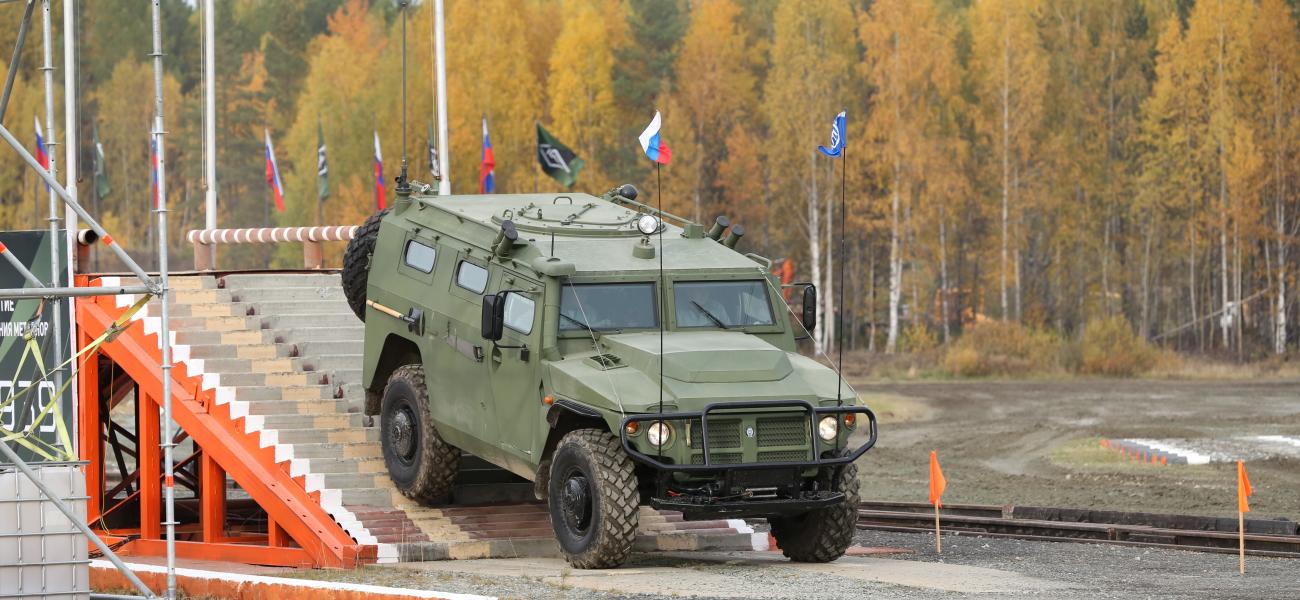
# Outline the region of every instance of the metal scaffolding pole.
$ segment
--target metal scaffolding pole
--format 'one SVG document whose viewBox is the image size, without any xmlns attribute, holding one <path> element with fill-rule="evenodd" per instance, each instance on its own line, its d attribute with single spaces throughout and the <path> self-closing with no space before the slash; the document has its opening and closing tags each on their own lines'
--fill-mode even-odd
<svg viewBox="0 0 1300 600">
<path fill-rule="evenodd" d="M 50 0 L 43 0 L 42 10 L 45 100 L 47 145 L 50 177 L 57 180 L 56 161 L 57 154 L 54 150 L 58 139 L 55 127 L 51 18 Z M 58 196 L 51 187 L 48 202 L 48 220 L 50 251 L 50 287 L 60 287 L 59 201 Z M 62 322 L 64 301 L 55 297 L 49 299 L 51 311 L 51 329 L 54 341 L 53 350 L 55 369 L 53 374 L 55 389 L 63 389 L 64 378 L 63 335 Z M 71 246 L 68 246 L 69 258 L 71 254 Z"/>
<path fill-rule="evenodd" d="M 163 64 L 160 0 L 153 0 L 152 7 L 154 84 L 155 90 L 155 121 L 153 134 L 157 147 L 157 215 L 159 270 L 160 328 L 162 392 L 163 397 L 162 438 L 161 446 L 164 452 L 164 504 L 165 508 L 167 585 L 166 598 L 173 600 L 176 596 L 175 551 L 174 468 L 173 449 L 176 445 L 172 428 L 171 357 L 168 286 L 168 273 L 166 167 L 163 82 L 164 75 Z"/>
<path fill-rule="evenodd" d="M 35 0 L 27 0 L 24 15 L 20 23 L 13 54 L 9 66 L 2 94 L 0 94 L 0 121 L 2 121 L 6 112 L 17 70 L 30 22 Z"/>
<path fill-rule="evenodd" d="M 75 44 L 78 36 L 75 27 L 76 6 L 73 0 L 63 0 L 64 77 L 65 121 L 65 177 L 67 194 L 75 201 L 78 197 L 78 136 L 79 124 L 77 106 L 78 97 L 76 55 Z M 79 225 L 76 213 L 72 211 L 65 211 L 65 247 L 68 254 L 66 263 L 67 281 L 72 285 L 76 254 L 75 247 Z M 75 348 L 76 338 L 75 301 L 69 297 L 64 303 L 68 325 L 66 337 L 69 341 L 69 348 Z M 55 313 L 55 336 L 59 334 L 58 322 L 61 317 Z M 68 375 L 75 381 L 71 389 L 76 390 L 75 382 L 76 372 L 71 370 Z M 60 371 L 57 376 L 60 380 L 63 376 Z"/>
<path fill-rule="evenodd" d="M 204 95 L 203 122 L 205 209 L 205 228 L 214 231 L 217 227 L 217 196 L 216 161 L 215 88 L 215 24 L 215 16 L 212 0 L 204 0 L 203 7 L 203 87 Z M 214 269 L 216 265 L 216 246 L 200 250 L 209 252 L 208 263 Z"/>
</svg>

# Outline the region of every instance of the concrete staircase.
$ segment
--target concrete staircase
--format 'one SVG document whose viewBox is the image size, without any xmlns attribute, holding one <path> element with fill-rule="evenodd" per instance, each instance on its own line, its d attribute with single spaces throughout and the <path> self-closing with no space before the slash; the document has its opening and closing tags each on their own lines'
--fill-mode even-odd
<svg viewBox="0 0 1300 600">
<path fill-rule="evenodd" d="M 531 486 L 510 474 L 469 456 L 454 499 L 474 501 L 515 500 L 505 505 L 428 507 L 418 505 L 398 493 L 387 476 L 376 426 L 365 426 L 361 373 L 364 326 L 347 307 L 337 273 L 265 273 L 171 277 L 171 321 L 174 361 L 184 363 L 189 374 L 202 374 L 203 388 L 215 389 L 217 404 L 229 404 L 231 418 L 243 420 L 243 430 L 260 436 L 261 447 L 274 449 L 275 461 L 304 487 L 356 542 L 377 547 L 378 561 L 553 555 L 558 552 L 543 504 L 522 501 Z M 741 520 L 684 523 L 678 513 L 660 513 L 644 507 L 637 549 L 766 549 L 766 535 L 756 533 Z M 136 316 L 157 329 L 157 300 Z M 135 300 L 119 296 L 120 307 Z"/>
</svg>

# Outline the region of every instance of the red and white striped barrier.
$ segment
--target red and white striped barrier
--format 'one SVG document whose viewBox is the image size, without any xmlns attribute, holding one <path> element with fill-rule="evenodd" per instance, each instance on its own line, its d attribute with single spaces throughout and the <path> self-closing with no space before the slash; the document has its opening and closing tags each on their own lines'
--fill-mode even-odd
<svg viewBox="0 0 1300 600">
<path fill-rule="evenodd" d="M 218 229 L 190 230 L 185 237 L 195 248 L 195 271 L 211 271 L 215 266 L 210 246 L 222 244 L 275 243 L 304 243 L 304 267 L 309 268 L 322 268 L 324 264 L 320 243 L 330 241 L 347 241 L 352 239 L 359 226 L 346 226 L 294 227 L 268 228 Z"/>
</svg>

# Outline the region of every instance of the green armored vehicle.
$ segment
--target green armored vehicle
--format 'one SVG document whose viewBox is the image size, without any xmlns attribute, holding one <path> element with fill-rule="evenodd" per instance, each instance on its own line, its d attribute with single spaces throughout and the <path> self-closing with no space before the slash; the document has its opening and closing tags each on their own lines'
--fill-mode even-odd
<svg viewBox="0 0 1300 600">
<path fill-rule="evenodd" d="M 803 315 L 793 315 L 766 259 L 734 250 L 744 231 L 721 216 L 710 230 L 636 202 L 637 189 L 627 184 L 598 197 L 582 194 L 431 196 L 421 193 L 401 194 L 393 207 L 371 217 L 348 244 L 342 282 L 351 307 L 366 324 L 364 358 L 365 413 L 380 416 L 382 446 L 390 478 L 405 495 L 429 504 L 447 498 L 463 450 L 534 482 L 537 497 L 546 499 L 557 539 L 570 564 L 582 568 L 617 567 L 627 558 L 636 533 L 639 505 L 681 511 L 687 518 L 766 517 L 784 554 L 795 561 L 826 562 L 843 555 L 854 532 L 859 483 L 853 462 L 876 442 L 875 416 L 830 369 L 796 352 L 796 345 L 815 325 L 816 288 L 803 283 Z M 867 439 L 854 448 L 848 442 L 856 429 Z"/>
</svg>

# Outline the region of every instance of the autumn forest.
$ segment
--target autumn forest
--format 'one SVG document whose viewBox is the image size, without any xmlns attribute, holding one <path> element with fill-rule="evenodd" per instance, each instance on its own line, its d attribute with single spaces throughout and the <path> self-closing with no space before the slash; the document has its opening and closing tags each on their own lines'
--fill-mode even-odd
<svg viewBox="0 0 1300 600">
<path fill-rule="evenodd" d="M 586 162 L 573 190 L 598 194 L 626 182 L 653 195 L 656 178 L 636 139 L 657 109 L 674 160 L 661 171 L 664 209 L 705 223 L 724 213 L 748 230 L 741 249 L 792 263 L 797 278 L 821 284 L 823 333 L 843 319 L 848 348 L 898 352 L 951 343 L 982 322 L 1010 322 L 1063 337 L 1080 336 L 1093 322 L 1123 323 L 1140 338 L 1172 350 L 1253 358 L 1293 352 L 1300 337 L 1300 247 L 1300 4 L 1283 0 L 447 0 L 445 25 L 452 192 L 476 193 L 484 117 L 495 149 L 497 192 L 561 191 L 537 166 L 535 123 L 540 123 Z M 376 131 L 389 180 L 398 173 L 402 154 L 401 12 L 391 0 L 217 0 L 216 19 L 217 188 L 220 227 L 358 224 L 375 210 L 373 162 Z M 149 131 L 153 102 L 148 6 L 135 0 L 78 2 L 81 200 L 132 253 L 151 265 Z M 168 183 L 173 264 L 188 265 L 192 251 L 182 234 L 203 225 L 201 26 L 191 2 L 164 0 Z M 434 124 L 432 2 L 416 2 L 407 18 L 408 122 L 404 135 L 413 180 L 430 181 L 426 145 Z M 7 149 L 0 153 L 0 229 L 44 227 L 45 186 Z M 44 120 L 40 19 L 27 42 L 4 126 L 34 144 L 33 116 Z M 222 268 L 291 267 L 301 262 L 298 247 L 246 245 L 222 248 Z M 274 139 L 287 208 L 277 212 L 265 177 L 264 130 Z M 834 160 L 817 153 L 838 111 L 847 110 L 846 156 Z M 22 3 L 0 4 L 0 52 L 13 49 Z M 317 139 L 322 132 L 328 149 L 330 194 L 321 202 L 317 186 Z M 62 67 L 59 7 L 55 6 L 55 64 Z M 94 172 L 96 136 L 103 149 L 102 173 Z M 95 268 L 119 268 L 105 253 Z"/>
</svg>

